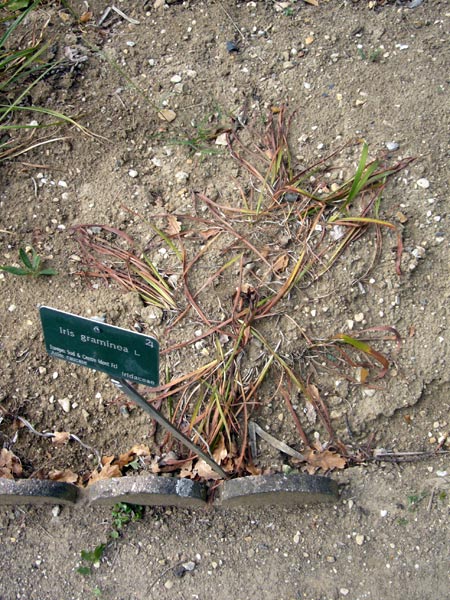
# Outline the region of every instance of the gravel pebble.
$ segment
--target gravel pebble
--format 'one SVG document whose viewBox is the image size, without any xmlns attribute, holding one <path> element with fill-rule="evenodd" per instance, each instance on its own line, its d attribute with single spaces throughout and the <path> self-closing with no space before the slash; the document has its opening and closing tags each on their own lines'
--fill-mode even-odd
<svg viewBox="0 0 450 600">
<path fill-rule="evenodd" d="M 430 183 L 428 179 L 424 178 L 421 178 L 417 180 L 417 186 L 424 189 L 428 189 L 430 187 Z"/>
</svg>

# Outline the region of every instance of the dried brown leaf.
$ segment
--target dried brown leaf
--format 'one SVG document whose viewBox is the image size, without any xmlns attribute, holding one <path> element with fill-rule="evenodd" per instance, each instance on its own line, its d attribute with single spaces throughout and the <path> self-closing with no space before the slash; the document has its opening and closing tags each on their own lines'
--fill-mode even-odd
<svg viewBox="0 0 450 600">
<path fill-rule="evenodd" d="M 83 24 L 88 22 L 92 19 L 93 13 L 89 11 L 85 11 L 80 17 L 80 23 L 82 23 Z"/>
<path fill-rule="evenodd" d="M 179 476 L 181 478 L 192 478 L 193 476 L 193 462 L 192 460 L 188 462 L 184 464 L 184 465 L 180 471 Z"/>
<path fill-rule="evenodd" d="M 200 235 L 206 240 L 207 240 L 216 235 L 220 232 L 220 228 L 216 227 L 215 227 L 204 230 L 200 231 L 199 230 Z"/>
<path fill-rule="evenodd" d="M 177 219 L 174 215 L 168 215 L 167 219 L 168 221 L 168 226 L 166 229 L 166 233 L 170 235 L 171 236 L 175 236 L 179 234 L 180 233 L 182 224 Z"/>
<path fill-rule="evenodd" d="M 112 464 L 115 458 L 114 456 L 102 457 L 102 468 L 100 472 L 96 471 L 92 472 L 89 479 L 87 484 L 88 486 L 92 484 L 97 481 L 117 477 L 121 477 L 122 475 L 121 471 L 118 464 Z"/>
<path fill-rule="evenodd" d="M 213 452 L 213 457 L 214 459 L 219 465 L 223 463 L 223 461 L 227 458 L 228 454 L 228 452 L 226 448 L 225 441 L 223 435 L 220 435 L 219 441 L 218 442 Z"/>
<path fill-rule="evenodd" d="M 261 475 L 261 469 L 257 467 L 252 463 L 249 463 L 245 465 L 245 470 L 249 473 L 254 476 L 257 475 Z"/>
<path fill-rule="evenodd" d="M 70 437 L 70 433 L 68 432 L 61 432 L 55 431 L 53 434 L 52 443 L 56 445 L 63 445 L 69 441 Z"/>
<path fill-rule="evenodd" d="M 318 0 L 304 0 L 305 3 L 315 6 L 319 6 L 319 4 Z"/>
<path fill-rule="evenodd" d="M 310 474 L 314 473 L 317 469 L 321 469 L 325 471 L 345 468 L 348 460 L 335 452 L 328 450 L 319 451 L 317 450 L 311 449 L 303 452 L 304 455 L 308 463 L 307 469 Z"/>
<path fill-rule="evenodd" d="M 78 482 L 79 476 L 69 469 L 63 470 L 53 470 L 48 473 L 48 477 L 50 480 L 62 482 L 75 484 Z"/>
<path fill-rule="evenodd" d="M 137 456 L 144 457 L 148 457 L 151 453 L 149 447 L 143 444 L 138 444 L 133 446 L 130 450 L 125 453 L 121 454 L 117 460 L 113 461 L 121 469 L 133 462 Z"/>
<path fill-rule="evenodd" d="M 278 256 L 272 268 L 275 273 L 281 273 L 285 271 L 289 263 L 289 257 L 287 253 L 285 253 Z"/>
<path fill-rule="evenodd" d="M 193 470 L 193 474 L 198 476 L 204 479 L 214 480 L 221 479 L 221 476 L 208 465 L 204 460 L 201 459 L 197 461 Z"/>
<path fill-rule="evenodd" d="M 4 478 L 13 479 L 22 475 L 22 467 L 20 459 L 13 453 L 5 448 L 2 448 L 0 452 L 0 478 Z"/>
</svg>

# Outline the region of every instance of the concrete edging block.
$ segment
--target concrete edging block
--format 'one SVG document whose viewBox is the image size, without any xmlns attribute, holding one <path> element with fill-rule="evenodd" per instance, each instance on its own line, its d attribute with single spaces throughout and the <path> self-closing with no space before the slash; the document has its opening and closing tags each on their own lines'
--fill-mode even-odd
<svg viewBox="0 0 450 600">
<path fill-rule="evenodd" d="M 222 508 L 235 508 L 277 506 L 291 506 L 335 501 L 338 497 L 338 486 L 335 481 L 327 477 L 303 474 L 286 475 L 276 474 L 272 475 L 244 477 L 227 481 L 222 484 L 219 503 Z"/>
<path fill-rule="evenodd" d="M 87 502 L 93 505 L 113 505 L 119 502 L 151 506 L 175 506 L 183 508 L 191 508 L 204 507 L 206 503 L 206 487 L 202 484 L 191 480 L 172 477 L 168 478 L 156 476 L 126 477 L 101 480 L 89 486 L 85 491 Z"/>
<path fill-rule="evenodd" d="M 51 504 L 55 504 L 59 505 L 66 504 L 75 504 L 79 498 L 80 494 L 80 490 L 75 485 L 68 483 L 49 480 L 28 479 L 16 480 L 0 478 L 0 505 L 23 505 L 30 504 L 34 505 Z"/>
</svg>

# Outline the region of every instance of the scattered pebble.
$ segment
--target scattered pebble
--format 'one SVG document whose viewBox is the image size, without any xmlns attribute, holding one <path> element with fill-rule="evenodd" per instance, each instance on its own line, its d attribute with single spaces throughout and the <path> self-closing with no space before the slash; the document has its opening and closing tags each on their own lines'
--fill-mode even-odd
<svg viewBox="0 0 450 600">
<path fill-rule="evenodd" d="M 128 172 L 129 176 L 133 178 L 139 177 L 138 176 L 138 172 L 136 170 L 132 169 L 131 168 Z"/>
<path fill-rule="evenodd" d="M 182 564 L 182 567 L 186 570 L 184 571 L 189 571 L 189 572 L 194 570 L 196 566 L 195 562 L 191 561 L 189 561 L 187 562 Z"/>
<path fill-rule="evenodd" d="M 227 133 L 222 133 L 216 138 L 215 143 L 217 145 L 222 146 L 226 146 L 228 145 L 227 138 Z"/>
<path fill-rule="evenodd" d="M 175 175 L 175 179 L 176 179 L 178 183 L 186 183 L 189 178 L 189 174 L 187 172 L 183 171 L 178 171 Z"/>
<path fill-rule="evenodd" d="M 16 305 L 12 304 L 8 307 L 8 311 L 10 312 L 14 312 L 16 309 Z"/>
<path fill-rule="evenodd" d="M 182 77 L 179 75 L 174 75 L 170 80 L 171 82 L 176 84 L 181 82 L 182 81 Z"/>
<path fill-rule="evenodd" d="M 424 258 L 426 253 L 426 251 L 424 247 L 418 246 L 412 250 L 412 254 L 415 258 L 420 259 Z"/>
<path fill-rule="evenodd" d="M 339 591 L 342 596 L 347 596 L 349 594 L 349 590 L 346 588 L 340 588 L 340 590 Z"/>
<path fill-rule="evenodd" d="M 58 517 L 61 511 L 61 507 L 58 505 L 57 505 L 52 508 L 52 514 L 54 518 Z"/>
<path fill-rule="evenodd" d="M 387 510 L 380 510 L 380 516 L 384 518 L 385 517 L 387 516 L 388 512 Z"/>
<path fill-rule="evenodd" d="M 46 367 L 40 366 L 39 368 L 38 366 L 38 371 L 40 375 L 44 375 L 48 372 L 47 371 Z"/>
<path fill-rule="evenodd" d="M 402 224 L 406 223 L 408 221 L 408 217 L 403 213 L 400 211 L 399 210 L 396 214 L 396 217 L 398 221 Z"/>
<path fill-rule="evenodd" d="M 60 405 L 64 412 L 69 413 L 71 409 L 71 406 L 69 398 L 63 398 L 57 400 L 58 404 Z"/>
<path fill-rule="evenodd" d="M 174 584 L 173 581 L 169 580 L 168 580 L 164 583 L 164 587 L 169 590 L 172 589 Z"/>
<path fill-rule="evenodd" d="M 354 321 L 358 323 L 361 323 L 364 319 L 364 313 L 360 312 L 354 315 Z"/>
<path fill-rule="evenodd" d="M 417 186 L 423 189 L 427 189 L 430 187 L 430 183 L 428 179 L 424 178 L 421 178 L 417 180 Z"/>
<path fill-rule="evenodd" d="M 57 379 L 59 375 L 58 372 L 57 373 L 56 371 L 52 373 L 52 379 L 55 380 Z"/>
<path fill-rule="evenodd" d="M 333 556 L 328 556 L 327 555 L 326 560 L 328 563 L 332 563 L 336 562 L 336 558 Z"/>
<path fill-rule="evenodd" d="M 389 142 L 388 142 L 385 144 L 387 149 L 390 151 L 395 151 L 399 149 L 399 145 L 397 142 L 393 141 Z"/>
<path fill-rule="evenodd" d="M 228 53 L 235 53 L 239 52 L 238 46 L 232 41 L 228 41 L 227 43 L 226 41 L 226 48 Z"/>
<path fill-rule="evenodd" d="M 163 109 L 158 113 L 158 117 L 162 120 L 170 123 L 170 122 L 174 121 L 177 115 L 176 114 L 173 110 L 169 109 Z"/>
<path fill-rule="evenodd" d="M 361 546 L 363 545 L 365 540 L 365 536 L 361 534 L 357 534 L 355 538 L 355 541 L 357 545 Z"/>
</svg>

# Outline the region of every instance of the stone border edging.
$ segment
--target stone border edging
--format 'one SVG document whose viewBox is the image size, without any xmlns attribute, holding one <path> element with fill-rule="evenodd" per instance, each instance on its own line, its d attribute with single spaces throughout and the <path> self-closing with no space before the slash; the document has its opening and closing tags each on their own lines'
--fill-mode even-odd
<svg viewBox="0 0 450 600">
<path fill-rule="evenodd" d="M 225 508 L 259 507 L 279 505 L 286 506 L 292 506 L 324 502 L 330 502 L 338 498 L 338 486 L 335 481 L 327 477 L 302 474 L 278 475 L 252 476 L 225 481 L 221 489 L 220 502 L 221 506 Z"/>
<path fill-rule="evenodd" d="M 182 508 L 197 508 L 206 506 L 208 487 L 204 484 L 187 479 L 151 475 L 145 476 L 116 478 L 101 480 L 82 490 L 73 484 L 46 480 L 29 479 L 23 480 L 0 479 L 0 505 L 40 505 L 45 504 L 83 506 L 111 506 L 119 502 L 149 506 L 174 506 Z M 302 474 L 292 475 L 275 474 L 264 476 L 250 476 L 222 482 L 218 498 L 212 503 L 219 508 L 236 508 L 276 506 L 291 506 L 338 500 L 338 487 L 335 481 L 327 477 Z"/>
<path fill-rule="evenodd" d="M 0 478 L 0 505 L 16 505 L 31 504 L 35 505 L 48 504 L 70 504 L 74 505 L 80 498 L 80 489 L 73 484 L 48 480 L 29 479 L 17 480 Z"/>
</svg>

